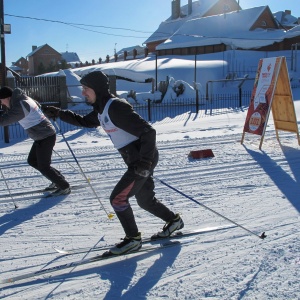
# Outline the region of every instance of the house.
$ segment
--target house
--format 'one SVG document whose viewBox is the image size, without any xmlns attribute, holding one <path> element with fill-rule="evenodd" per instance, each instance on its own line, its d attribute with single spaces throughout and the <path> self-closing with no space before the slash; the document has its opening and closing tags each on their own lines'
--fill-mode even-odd
<svg viewBox="0 0 300 300">
<path fill-rule="evenodd" d="M 70 52 L 66 51 L 67 52 L 61 52 L 62 61 L 63 60 L 69 65 L 73 68 L 77 65 L 78 66 L 79 66 L 81 62 L 78 55 L 74 52 Z"/>
<path fill-rule="evenodd" d="M 39 47 L 35 46 L 32 46 L 32 52 L 27 55 L 28 61 L 29 72 L 28 73 L 32 76 L 55 70 L 55 66 L 59 63 L 61 62 L 62 58 L 61 54 L 47 44 L 43 45 Z"/>
<path fill-rule="evenodd" d="M 28 62 L 24 57 L 20 57 L 16 62 L 13 62 L 11 67 L 10 68 L 16 72 L 21 75 L 27 75 L 28 73 Z"/>
<path fill-rule="evenodd" d="M 168 39 L 186 22 L 194 18 L 198 18 L 210 16 L 220 14 L 228 13 L 232 11 L 236 11 L 241 9 L 238 3 L 234 0 L 199 0 L 192 2 L 192 0 L 189 0 L 187 5 L 180 7 L 180 0 L 172 0 L 172 14 L 170 18 L 160 24 L 158 28 L 143 44 L 147 44 L 146 45 L 150 53 L 156 51 L 156 46 L 164 42 Z"/>
<path fill-rule="evenodd" d="M 284 12 L 282 11 L 277 12 L 273 14 L 280 27 L 287 30 L 292 28 L 300 24 L 300 18 L 297 18 L 293 16 L 292 17 L 291 10 L 285 10 Z"/>
<path fill-rule="evenodd" d="M 252 49 L 265 51 L 290 50 L 292 45 L 300 42 L 300 25 L 296 26 L 289 30 L 280 29 L 278 24 L 268 6 L 263 6 L 242 10 L 217 15 L 190 19 L 182 24 L 167 41 L 158 45 L 156 48 L 158 55 L 170 55 L 174 54 L 181 55 L 201 54 L 219 52 L 232 49 Z"/>
<path fill-rule="evenodd" d="M 110 58 L 111 61 L 115 60 L 115 55 L 118 55 L 117 56 L 117 60 L 129 60 L 138 58 L 145 57 L 145 47 L 144 47 L 137 45 L 135 46 L 134 46 L 123 48 L 117 52 L 116 53 L 113 57 L 112 55 Z"/>
</svg>

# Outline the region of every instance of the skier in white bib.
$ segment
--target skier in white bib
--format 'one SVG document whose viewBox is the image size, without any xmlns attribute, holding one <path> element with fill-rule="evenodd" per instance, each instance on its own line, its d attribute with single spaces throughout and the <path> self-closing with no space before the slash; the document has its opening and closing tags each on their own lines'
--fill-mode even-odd
<svg viewBox="0 0 300 300">
<path fill-rule="evenodd" d="M 119 152 L 127 166 L 126 171 L 111 193 L 110 202 L 124 230 L 126 235 L 123 241 L 111 248 L 110 252 L 114 254 L 123 254 L 127 252 L 137 251 L 141 247 L 142 241 L 129 200 L 134 195 L 139 206 L 155 216 L 166 222 L 165 226 L 156 236 L 160 238 L 168 237 L 176 230 L 183 228 L 184 224 L 179 214 L 175 214 L 170 210 L 155 197 L 154 186 L 152 175 L 158 161 L 158 151 L 156 145 L 156 132 L 154 128 L 133 110 L 132 106 L 125 100 L 116 97 L 110 93 L 108 77 L 100 71 L 94 71 L 87 74 L 80 80 L 83 89 L 82 93 L 86 98 L 87 103 L 93 106 L 93 111 L 84 117 L 69 110 L 62 110 L 56 107 L 50 106 L 43 108 L 46 115 L 51 118 L 55 118 L 59 117 L 61 120 L 74 125 L 92 128 L 102 126 L 111 139 L 115 147 Z"/>
<path fill-rule="evenodd" d="M 29 153 L 27 161 L 29 165 L 36 169 L 49 180 L 51 181 L 50 185 L 44 190 L 52 190 L 52 195 L 55 196 L 69 194 L 71 190 L 69 184 L 64 177 L 58 170 L 51 166 L 51 161 L 52 153 L 56 140 L 56 132 L 54 127 L 48 118 L 43 113 L 38 102 L 27 96 L 21 89 L 17 88 L 13 90 L 9 87 L 4 86 L 0 90 L 0 98 L 1 104 L 6 108 L 4 113 L 0 117 L 0 126 L 7 126 L 17 122 L 22 126 L 30 138 L 34 140 L 34 142 Z"/>
</svg>

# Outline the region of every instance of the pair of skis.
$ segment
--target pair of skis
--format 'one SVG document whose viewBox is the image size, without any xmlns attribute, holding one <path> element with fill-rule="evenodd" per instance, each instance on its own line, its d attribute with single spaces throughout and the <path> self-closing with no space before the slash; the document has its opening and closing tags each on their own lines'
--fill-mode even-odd
<svg viewBox="0 0 300 300">
<path fill-rule="evenodd" d="M 167 238 L 154 240 L 150 238 L 143 239 L 142 245 L 141 249 L 135 252 L 131 252 L 120 255 L 96 255 L 89 258 L 84 259 L 71 262 L 70 263 L 62 264 L 52 267 L 47 268 L 32 272 L 29 272 L 25 274 L 7 278 L 0 280 L 0 284 L 13 283 L 22 280 L 32 278 L 38 276 L 47 274 L 58 271 L 83 265 L 95 262 L 100 261 L 108 260 L 117 257 L 125 257 L 130 255 L 139 254 L 152 251 L 156 251 L 175 246 L 181 246 L 189 243 L 195 240 L 196 236 L 202 234 L 206 233 L 220 230 L 224 230 L 236 227 L 237 226 L 228 225 L 230 226 L 225 226 L 211 227 L 205 228 L 189 231 L 179 231 Z M 54 249 L 59 253 L 64 255 L 68 255 L 100 251 L 105 252 L 113 246 L 110 246 L 86 248 L 80 248 L 68 250 L 60 250 L 56 248 Z"/>
</svg>

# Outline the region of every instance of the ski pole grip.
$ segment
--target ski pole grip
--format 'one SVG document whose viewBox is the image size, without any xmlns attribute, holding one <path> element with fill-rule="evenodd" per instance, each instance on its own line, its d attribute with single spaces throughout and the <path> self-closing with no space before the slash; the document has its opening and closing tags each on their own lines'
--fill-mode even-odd
<svg viewBox="0 0 300 300">
<path fill-rule="evenodd" d="M 267 236 L 264 231 L 259 237 L 262 239 L 265 239 Z"/>
</svg>

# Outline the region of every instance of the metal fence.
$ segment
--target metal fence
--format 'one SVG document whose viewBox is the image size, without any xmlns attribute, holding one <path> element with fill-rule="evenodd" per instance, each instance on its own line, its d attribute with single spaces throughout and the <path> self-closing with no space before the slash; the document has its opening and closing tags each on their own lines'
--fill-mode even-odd
<svg viewBox="0 0 300 300">
<path fill-rule="evenodd" d="M 241 94 L 223 94 L 215 95 L 208 100 L 204 95 L 200 95 L 198 99 L 187 99 L 165 100 L 161 102 L 148 101 L 143 104 L 132 104 L 136 112 L 142 116 L 146 121 L 153 122 L 164 120 L 166 118 L 174 118 L 185 113 L 198 113 L 201 117 L 210 116 L 216 114 L 227 113 L 236 109 L 249 106 L 251 95 L 251 91 L 245 91 Z M 25 140 L 28 136 L 18 122 L 9 126 L 9 136 L 10 140 L 24 138 Z M 62 132 L 63 133 L 80 128 L 78 127 L 58 120 Z M 84 115 L 90 112 L 92 108 L 88 108 L 85 110 L 75 110 L 76 113 Z M 1 128 L 0 135 L 0 140 L 4 140 L 4 132 Z"/>
</svg>

